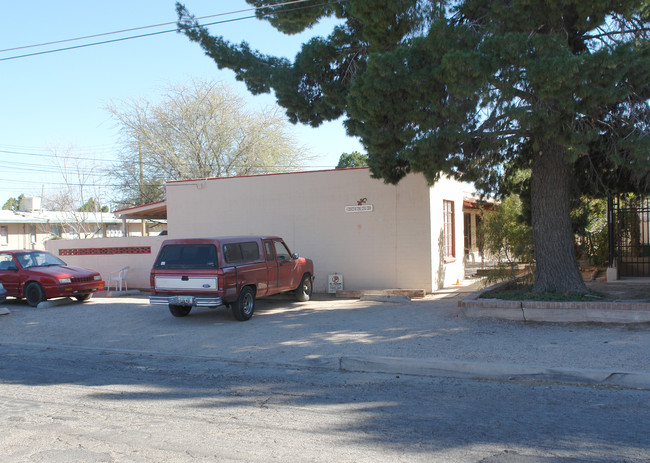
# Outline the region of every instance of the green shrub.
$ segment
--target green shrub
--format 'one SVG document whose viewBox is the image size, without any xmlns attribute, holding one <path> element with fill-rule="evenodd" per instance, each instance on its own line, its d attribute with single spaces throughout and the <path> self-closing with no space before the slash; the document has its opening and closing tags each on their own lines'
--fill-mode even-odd
<svg viewBox="0 0 650 463">
<path fill-rule="evenodd" d="M 496 267 L 487 273 L 487 282 L 490 283 L 506 279 L 516 282 L 522 279 L 522 270 L 529 272 L 524 272 L 523 279 L 532 279 L 532 271 L 534 264 L 532 229 L 522 218 L 522 202 L 518 195 L 511 195 L 502 200 L 492 212 L 485 214 L 479 231 L 482 236 L 483 248 L 489 257 L 495 259 L 497 263 Z"/>
</svg>

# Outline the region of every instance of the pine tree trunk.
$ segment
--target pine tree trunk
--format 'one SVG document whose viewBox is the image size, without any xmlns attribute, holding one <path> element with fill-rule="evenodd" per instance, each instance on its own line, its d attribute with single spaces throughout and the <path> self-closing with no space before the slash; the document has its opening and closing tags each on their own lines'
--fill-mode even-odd
<svg viewBox="0 0 650 463">
<path fill-rule="evenodd" d="M 533 291 L 538 292 L 550 291 L 561 292 L 586 292 L 586 286 L 579 270 L 575 254 L 572 227 L 570 219 L 570 194 L 572 178 L 570 168 L 564 161 L 564 151 L 560 146 L 550 143 L 543 146 L 541 153 L 536 153 L 533 157 L 531 180 L 531 207 L 534 244 L 535 248 L 536 272 Z"/>
</svg>

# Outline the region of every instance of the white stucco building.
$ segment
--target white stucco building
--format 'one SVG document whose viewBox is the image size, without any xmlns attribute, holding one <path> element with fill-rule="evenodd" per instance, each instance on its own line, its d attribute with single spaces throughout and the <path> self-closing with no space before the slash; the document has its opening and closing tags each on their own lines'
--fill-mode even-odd
<svg viewBox="0 0 650 463">
<path fill-rule="evenodd" d="M 463 189 L 461 183 L 444 178 L 430 188 L 422 175 L 410 174 L 396 186 L 371 178 L 369 168 L 335 170 L 171 182 L 167 183 L 167 208 L 169 237 L 190 237 L 240 235 L 278 235 L 283 237 L 292 250 L 314 260 L 317 277 L 313 287 L 320 292 L 326 291 L 328 275 L 336 273 L 343 275 L 345 289 L 425 289 L 429 292 L 463 278 Z"/>
<path fill-rule="evenodd" d="M 148 288 L 150 268 L 163 239 L 236 235 L 277 235 L 284 238 L 292 251 L 314 260 L 316 275 L 314 291 L 326 293 L 329 275 L 336 273 L 343 276 L 344 289 L 356 290 L 379 289 L 423 289 L 429 293 L 464 278 L 463 192 L 466 184 L 444 177 L 430 187 L 422 174 L 409 174 L 396 186 L 371 177 L 368 167 L 332 170 L 167 182 L 167 201 L 115 212 L 124 220 L 167 217 L 167 236 L 112 238 L 85 241 L 59 240 L 48 242 L 47 249 L 73 264 L 96 269 L 104 275 L 129 265 L 129 288 Z"/>
</svg>

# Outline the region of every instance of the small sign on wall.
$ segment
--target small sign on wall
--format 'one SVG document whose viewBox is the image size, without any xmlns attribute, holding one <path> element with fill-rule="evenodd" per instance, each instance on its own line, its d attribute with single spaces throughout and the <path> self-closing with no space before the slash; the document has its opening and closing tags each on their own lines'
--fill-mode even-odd
<svg viewBox="0 0 650 463">
<path fill-rule="evenodd" d="M 373 210 L 373 206 L 371 203 L 370 205 L 352 206 L 345 206 L 345 212 L 348 213 L 370 212 L 374 211 Z"/>
<path fill-rule="evenodd" d="M 356 206 L 345 206 L 345 212 L 348 213 L 369 212 L 373 212 L 373 204 L 368 204 L 368 199 L 364 197 L 359 199 Z"/>
<path fill-rule="evenodd" d="M 335 273 L 328 276 L 328 293 L 335 293 L 343 290 L 343 275 Z"/>
</svg>

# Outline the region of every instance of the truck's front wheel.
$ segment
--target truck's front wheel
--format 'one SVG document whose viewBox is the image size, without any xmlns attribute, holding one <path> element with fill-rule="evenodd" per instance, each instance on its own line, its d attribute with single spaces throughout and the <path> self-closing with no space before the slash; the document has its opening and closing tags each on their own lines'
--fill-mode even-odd
<svg viewBox="0 0 650 463">
<path fill-rule="evenodd" d="M 312 291 L 312 279 L 309 274 L 305 274 L 302 278 L 299 286 L 295 291 L 295 295 L 297 300 L 303 302 L 309 301 L 311 299 Z"/>
<path fill-rule="evenodd" d="M 182 317 L 187 316 L 190 312 L 192 307 L 190 306 L 185 306 L 169 304 L 169 309 L 172 315 L 176 317 Z"/>
<path fill-rule="evenodd" d="M 250 319 L 254 313 L 255 299 L 255 291 L 251 286 L 247 286 L 242 289 L 238 298 L 232 305 L 232 311 L 235 318 L 240 321 L 245 321 Z"/>
</svg>

